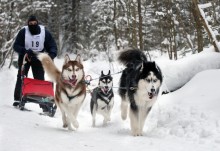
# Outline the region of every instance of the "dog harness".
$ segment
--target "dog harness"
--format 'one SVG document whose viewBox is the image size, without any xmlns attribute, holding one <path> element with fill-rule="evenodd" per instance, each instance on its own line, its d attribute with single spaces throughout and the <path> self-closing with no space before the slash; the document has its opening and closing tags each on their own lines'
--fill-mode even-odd
<svg viewBox="0 0 220 151">
<path fill-rule="evenodd" d="M 97 91 L 97 93 L 101 99 L 102 100 L 106 103 L 106 106 L 102 107 L 103 110 L 107 105 L 107 108 L 109 108 L 109 104 L 111 99 L 114 95 L 112 92 L 111 94 L 112 90 L 111 88 L 108 92 L 108 95 L 106 95 L 106 98 L 102 96 L 100 92 L 101 92 L 103 91 Z M 104 94 L 105 93 L 103 93 L 103 94 Z M 109 99 L 106 99 L 107 98 Z"/>
<path fill-rule="evenodd" d="M 69 100 L 69 101 L 75 98 L 78 94 L 73 96 L 69 96 L 67 92 L 65 90 L 62 92 L 64 92 Z"/>
</svg>

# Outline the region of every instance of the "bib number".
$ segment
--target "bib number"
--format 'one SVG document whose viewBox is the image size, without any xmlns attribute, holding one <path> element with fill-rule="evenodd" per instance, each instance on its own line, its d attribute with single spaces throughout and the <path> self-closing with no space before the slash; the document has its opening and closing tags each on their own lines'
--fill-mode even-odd
<svg viewBox="0 0 220 151">
<path fill-rule="evenodd" d="M 38 35 L 34 36 L 34 37 L 31 42 L 31 46 L 33 51 L 41 51 L 40 48 L 40 37 L 41 36 Z"/>
<path fill-rule="evenodd" d="M 39 47 L 39 41 L 32 41 L 32 47 L 34 48 L 35 47 Z"/>
</svg>

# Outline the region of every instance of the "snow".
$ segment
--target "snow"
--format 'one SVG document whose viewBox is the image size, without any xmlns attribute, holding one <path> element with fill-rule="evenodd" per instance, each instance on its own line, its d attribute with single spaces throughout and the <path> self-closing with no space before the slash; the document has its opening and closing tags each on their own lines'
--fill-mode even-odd
<svg viewBox="0 0 220 151">
<path fill-rule="evenodd" d="M 41 150 L 48 151 L 58 151 L 62 150 L 69 151 L 75 150 L 80 151 L 97 151 L 106 150 L 104 151 L 121 150 L 132 151 L 137 150 L 141 151 L 145 150 L 152 151 L 168 151 L 172 150 L 177 151 L 220 151 L 220 100 L 219 102 L 220 94 L 220 69 L 213 69 L 212 63 L 219 62 L 219 54 L 212 52 L 202 52 L 171 63 L 163 58 L 157 58 L 156 61 L 166 76 L 166 85 L 180 80 L 188 82 L 176 91 L 165 95 L 160 95 L 150 114 L 147 119 L 144 129 L 144 136 L 138 137 L 133 137 L 130 133 L 129 120 L 122 121 L 120 117 L 120 99 L 117 93 L 117 88 L 114 88 L 115 98 L 115 102 L 112 115 L 112 121 L 105 127 L 102 126 L 102 116 L 97 116 L 97 127 L 91 127 L 92 123 L 92 118 L 89 110 L 90 94 L 88 93 L 84 103 L 79 114 L 78 119 L 80 125 L 78 131 L 69 131 L 62 128 L 62 124 L 61 115 L 59 109 L 53 118 L 44 116 L 38 114 L 42 112 L 38 105 L 29 103 L 25 106 L 32 111 L 21 111 L 12 107 L 13 99 L 13 93 L 17 70 L 14 68 L 8 69 L 6 65 L 0 72 L 0 90 L 1 94 L 0 109 L 0 151 L 12 151 L 16 150 L 23 151 L 37 151 Z M 116 73 L 124 67 L 115 62 L 111 64 L 102 60 L 94 62 L 90 60 L 84 62 L 85 71 L 86 75 L 91 75 L 94 79 L 98 78 L 102 69 L 106 74 L 110 68 L 112 73 Z M 114 87 L 118 87 L 118 81 L 121 74 L 114 74 Z M 64 59 L 55 59 L 55 63 L 60 69 Z M 91 89 L 97 85 L 97 80 L 94 80 L 89 87 Z M 189 79 L 185 80 L 186 76 Z M 168 78 L 169 73 L 171 77 Z"/>
<path fill-rule="evenodd" d="M 198 54 L 191 55 L 185 58 L 184 58 L 177 60 L 156 60 L 157 63 L 160 67 L 162 71 L 164 77 L 164 81 L 165 87 L 162 89 L 165 91 L 172 91 L 177 89 L 181 87 L 186 83 L 197 73 L 204 70 L 211 69 L 220 69 L 220 53 L 207 51 L 205 51 Z"/>
</svg>

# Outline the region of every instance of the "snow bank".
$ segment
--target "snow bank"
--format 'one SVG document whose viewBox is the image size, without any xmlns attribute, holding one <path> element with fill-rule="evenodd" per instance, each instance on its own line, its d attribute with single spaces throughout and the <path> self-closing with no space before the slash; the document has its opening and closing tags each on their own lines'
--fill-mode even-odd
<svg viewBox="0 0 220 151">
<path fill-rule="evenodd" d="M 220 147 L 220 109 L 219 111 L 220 101 L 219 102 L 220 95 L 219 91 L 220 87 L 220 70 L 208 70 L 199 73 L 194 77 L 185 85 L 180 89 L 170 94 L 161 96 L 159 100 L 155 106 L 149 118 L 146 126 L 148 129 L 148 135 L 156 137 L 173 136 L 180 138 L 185 138 L 189 139 L 193 141 L 197 141 L 202 144 L 207 145 L 210 143 L 210 150 L 215 150 Z"/>
<path fill-rule="evenodd" d="M 212 69 L 220 69 L 220 53 L 215 52 L 211 52 L 205 51 L 207 52 L 200 52 L 202 53 L 192 55 L 175 61 L 171 60 L 156 60 L 156 61 L 161 69 L 164 77 L 164 80 L 163 91 L 174 91 L 178 89 L 188 82 L 193 76 L 198 73 L 205 70 Z"/>
</svg>

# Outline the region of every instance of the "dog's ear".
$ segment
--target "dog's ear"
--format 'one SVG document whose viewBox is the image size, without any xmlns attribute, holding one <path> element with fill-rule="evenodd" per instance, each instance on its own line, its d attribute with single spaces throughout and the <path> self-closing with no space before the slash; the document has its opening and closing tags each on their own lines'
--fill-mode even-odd
<svg viewBox="0 0 220 151">
<path fill-rule="evenodd" d="M 140 70 L 138 71 L 142 72 L 144 67 L 144 63 L 143 62 L 139 64 L 136 68 L 136 70 Z"/>
<path fill-rule="evenodd" d="M 111 73 L 111 71 L 109 69 L 108 75 L 112 74 Z"/>
<path fill-rule="evenodd" d="M 101 74 L 102 77 L 104 74 L 102 69 Z"/>
<path fill-rule="evenodd" d="M 154 60 L 153 62 L 152 62 L 154 67 L 156 67 L 156 64 Z"/>
<path fill-rule="evenodd" d="M 65 55 L 64 64 L 65 64 L 69 62 L 70 60 L 70 58 L 68 54 Z"/>
<path fill-rule="evenodd" d="M 82 64 L 82 62 L 81 55 L 79 53 L 76 57 L 75 61 L 76 61 Z"/>
</svg>

